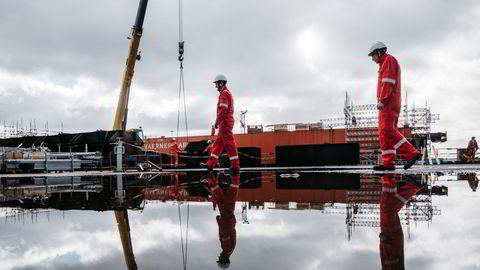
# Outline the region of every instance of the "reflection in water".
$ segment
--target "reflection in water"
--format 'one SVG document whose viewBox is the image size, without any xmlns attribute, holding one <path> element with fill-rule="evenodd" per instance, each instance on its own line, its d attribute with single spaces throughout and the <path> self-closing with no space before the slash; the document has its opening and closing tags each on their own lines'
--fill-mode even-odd
<svg viewBox="0 0 480 270">
<path fill-rule="evenodd" d="M 412 182 L 415 178 L 417 183 L 422 183 L 422 189 L 417 193 L 415 197 L 411 198 L 405 208 L 399 210 L 400 218 L 401 223 L 409 229 L 412 222 L 418 222 L 423 221 L 430 222 L 434 215 L 440 215 L 442 211 L 432 204 L 432 195 L 442 196 L 443 195 L 448 195 L 448 190 L 446 186 L 433 185 L 433 182 L 429 175 L 392 175 L 382 176 L 362 175 L 360 178 L 361 184 L 358 190 L 347 192 L 346 217 L 346 221 L 349 240 L 356 226 L 357 227 L 377 227 L 381 226 L 380 221 L 380 207 L 381 197 L 383 193 L 383 179 L 386 177 L 393 177 L 393 179 L 397 179 L 399 184 L 408 181 Z M 332 207 L 338 211 L 339 207 L 329 206 L 328 208 Z"/>
<path fill-rule="evenodd" d="M 400 178 L 392 174 L 388 175 L 382 176 L 382 190 L 380 202 L 380 227 L 381 231 L 379 236 L 380 238 L 380 253 L 382 268 L 387 270 L 390 269 L 404 269 L 404 236 L 400 220 L 399 213 L 403 207 L 417 192 L 421 190 L 423 185 L 413 176 L 406 175 L 402 178 L 408 182 L 400 182 L 395 180 Z"/>
<path fill-rule="evenodd" d="M 137 269 L 137 265 L 135 259 L 131 238 L 129 221 L 127 209 L 123 207 L 121 207 L 115 210 L 115 217 L 116 219 L 123 250 L 126 263 L 129 270 L 133 270 Z"/>
<path fill-rule="evenodd" d="M 212 202 L 214 210 L 218 205 L 219 215 L 216 215 L 216 221 L 218 228 L 219 239 L 222 250 L 218 258 L 217 263 L 219 267 L 224 268 L 228 267 L 230 264 L 230 258 L 236 246 L 236 232 L 235 228 L 236 224 L 236 220 L 234 212 L 240 181 L 240 175 L 229 176 L 221 173 L 216 176 L 215 174 L 209 174 L 206 184 L 209 191 L 212 197 Z"/>
<path fill-rule="evenodd" d="M 126 263 L 128 269 L 137 269 L 131 240 L 129 222 L 127 209 L 138 210 L 143 208 L 143 199 L 139 189 L 135 187 L 130 187 L 126 190 L 116 190 L 118 179 L 111 177 L 36 177 L 32 178 L 10 178 L 2 179 L 2 188 L 0 206 L 12 209 L 6 216 L 16 218 L 37 215 L 39 209 L 76 210 L 88 210 L 103 211 L 114 210 Z M 132 183 L 138 183 L 135 177 L 128 177 L 120 178 L 121 182 Z"/>
<path fill-rule="evenodd" d="M 210 202 L 220 211 L 214 216 L 218 227 L 218 234 L 214 236 L 221 249 L 217 262 L 220 267 L 229 267 L 231 256 L 237 245 L 237 225 L 235 211 L 236 200 L 241 201 L 241 219 L 246 226 L 258 226 L 261 221 L 248 219 L 248 211 L 310 210 L 298 214 L 324 213 L 345 215 L 348 240 L 356 227 L 365 226 L 380 227 L 380 255 L 384 269 L 394 265 L 401 266 L 405 263 L 402 224 L 409 225 L 411 221 L 430 221 L 434 215 L 440 214 L 440 210 L 432 204 L 432 195 L 446 195 L 448 191 L 445 187 L 433 185 L 429 175 L 403 176 L 388 175 L 380 177 L 370 175 L 348 174 L 333 174 L 256 172 L 244 173 L 239 176 L 232 176 L 227 173 L 210 174 L 194 173 L 150 175 L 146 178 L 124 177 L 122 181 L 124 190 L 118 190 L 117 179 L 112 177 L 67 178 L 3 179 L 0 194 L 0 206 L 12 209 L 41 209 L 114 211 L 126 263 L 128 269 L 137 269 L 134 252 L 145 252 L 136 246 L 142 244 L 131 240 L 128 210 L 143 210 L 145 201 Z M 239 238 L 239 249 L 244 251 L 246 238 Z M 235 261 L 241 261 L 238 257 L 242 256 L 238 248 L 235 254 Z M 241 263 L 235 263 L 231 266 L 242 268 Z M 131 230 L 135 232 L 137 224 L 133 223 Z M 317 226 L 324 225 L 321 220 Z M 474 181 L 479 181 L 474 174 Z M 119 193 L 123 199 L 119 200 Z"/>
<path fill-rule="evenodd" d="M 479 181 L 478 177 L 476 173 L 471 173 L 467 174 L 459 174 L 458 176 L 458 180 L 465 180 L 467 181 L 469 186 L 473 192 L 477 192 L 476 191 L 478 187 Z"/>
</svg>

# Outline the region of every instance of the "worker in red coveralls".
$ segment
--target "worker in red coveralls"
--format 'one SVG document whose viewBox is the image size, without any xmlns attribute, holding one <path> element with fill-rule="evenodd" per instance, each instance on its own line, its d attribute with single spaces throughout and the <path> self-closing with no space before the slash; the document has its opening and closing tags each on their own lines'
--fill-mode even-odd
<svg viewBox="0 0 480 270">
<path fill-rule="evenodd" d="M 220 214 L 216 216 L 216 220 L 219 231 L 219 239 L 222 250 L 218 258 L 217 263 L 220 268 L 227 268 L 230 264 L 230 257 L 234 250 L 236 245 L 236 232 L 235 228 L 236 224 L 236 219 L 234 213 L 238 192 L 240 180 L 240 175 L 231 175 L 231 182 L 229 181 L 229 177 L 223 174 L 219 174 L 218 178 L 212 173 L 208 175 L 208 182 L 207 187 L 212 195 L 212 202 L 214 210 L 218 205 L 219 212 Z"/>
<path fill-rule="evenodd" d="M 399 212 L 403 206 L 407 203 L 409 199 L 422 189 L 422 186 L 419 181 L 415 179 L 415 176 L 404 176 L 404 180 L 409 182 L 400 183 L 404 185 L 397 185 L 394 175 L 389 174 L 382 177 L 382 191 L 380 201 L 380 225 L 381 231 L 379 235 L 380 241 L 380 255 L 382 267 L 383 270 L 396 270 L 405 269 L 404 264 L 404 237 L 399 216 Z"/>
<path fill-rule="evenodd" d="M 171 161 L 170 164 L 172 166 L 178 166 L 178 153 L 182 152 L 181 151 L 181 149 L 179 147 L 178 143 L 177 143 L 175 138 L 172 138 L 171 141 L 172 143 L 170 147 L 169 146 L 169 151 L 171 156 L 170 161 Z"/>
<path fill-rule="evenodd" d="M 478 145 L 475 139 L 475 137 L 471 137 L 473 138 L 469 141 L 467 148 L 467 162 L 474 162 L 475 158 L 476 151 L 478 150 Z"/>
<path fill-rule="evenodd" d="M 411 167 L 422 156 L 406 139 L 399 131 L 397 127 L 401 106 L 401 72 L 400 67 L 396 59 L 391 55 L 387 53 L 387 48 L 385 44 L 381 42 L 375 42 L 371 47 L 368 55 L 372 57 L 372 61 L 376 62 L 379 66 L 377 89 L 377 108 L 379 112 L 378 120 L 379 124 L 379 138 L 382 155 L 383 164 L 374 166 L 374 170 L 395 170 L 395 160 L 397 154 L 401 155 L 404 159 L 408 160 L 404 168 L 405 170 Z"/>
<path fill-rule="evenodd" d="M 203 153 L 209 153 L 207 154 L 211 155 L 213 148 L 213 142 L 212 140 L 208 140 L 207 142 L 207 146 L 205 150 L 204 149 Z M 217 161 L 214 165 L 214 167 L 220 167 L 220 164 L 218 158 Z M 205 165 L 205 163 L 201 163 L 201 165 Z"/>
<path fill-rule="evenodd" d="M 209 154 L 211 154 L 212 153 L 213 145 L 212 143 L 214 142 L 212 140 L 208 140 L 207 142 L 207 146 L 205 150 L 202 152 L 205 152 Z"/>
<path fill-rule="evenodd" d="M 234 112 L 234 102 L 233 97 L 226 85 L 228 81 L 224 75 L 217 75 L 213 81 L 219 93 L 219 96 L 217 104 L 217 112 L 215 124 L 212 127 L 212 135 L 215 135 L 216 128 L 218 128 L 218 133 L 215 141 L 212 147 L 212 152 L 207 162 L 207 167 L 209 171 L 212 171 L 214 166 L 217 162 L 224 148 L 226 148 L 230 161 L 233 175 L 239 174 L 240 168 L 239 158 L 238 156 L 236 144 L 233 134 L 234 118 L 233 116 Z"/>
</svg>

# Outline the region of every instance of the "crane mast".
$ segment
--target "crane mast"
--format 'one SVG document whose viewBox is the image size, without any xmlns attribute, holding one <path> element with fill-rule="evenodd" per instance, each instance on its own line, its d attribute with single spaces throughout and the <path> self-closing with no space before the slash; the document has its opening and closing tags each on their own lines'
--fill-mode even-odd
<svg viewBox="0 0 480 270">
<path fill-rule="evenodd" d="M 138 50 L 143 30 L 143 24 L 148 0 L 140 0 L 137 12 L 135 23 L 132 29 L 131 36 L 129 37 L 130 41 L 130 45 L 128 51 L 128 55 L 122 81 L 121 90 L 118 100 L 116 110 L 114 122 L 112 130 L 125 130 L 127 121 L 128 109 L 128 104 L 131 84 L 134 73 L 134 69 L 136 61 L 140 59 L 140 54 L 138 54 Z"/>
</svg>

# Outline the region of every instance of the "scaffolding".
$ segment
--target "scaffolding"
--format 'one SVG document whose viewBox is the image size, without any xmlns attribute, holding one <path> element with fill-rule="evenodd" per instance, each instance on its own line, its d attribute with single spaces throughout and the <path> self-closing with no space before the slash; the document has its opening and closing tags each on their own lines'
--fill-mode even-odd
<svg viewBox="0 0 480 270">
<path fill-rule="evenodd" d="M 345 142 L 350 143 L 358 143 L 360 147 L 360 165 L 367 165 L 377 164 L 380 152 L 379 136 L 378 129 L 378 110 L 376 104 L 355 105 L 346 91 L 343 112 L 345 116 L 321 119 L 317 122 L 311 123 L 286 123 L 261 126 L 248 126 L 248 133 L 269 132 L 282 132 L 312 130 L 338 129 L 345 128 Z M 440 119 L 439 114 L 434 114 L 426 102 L 424 107 L 408 106 L 408 99 L 406 95 L 404 104 L 401 110 L 398 123 L 398 127 L 404 135 L 420 138 L 426 138 L 425 155 L 429 157 L 434 156 L 435 150 L 431 144 L 432 140 L 430 134 L 431 125 Z M 401 159 L 397 159 L 398 164 L 402 163 Z M 446 139 L 446 133 L 444 133 Z"/>
<path fill-rule="evenodd" d="M 378 110 L 375 104 L 355 105 L 346 91 L 344 105 L 344 117 L 339 117 L 322 119 L 318 122 L 325 128 L 345 128 L 345 141 L 348 143 L 358 143 L 360 147 L 360 164 L 365 165 L 377 164 L 380 151 L 378 128 Z M 433 114 L 426 102 L 425 107 L 416 107 L 408 108 L 408 100 L 406 95 L 405 101 L 399 116 L 398 127 L 404 133 L 410 130 L 413 136 L 425 136 L 429 138 L 431 125 L 440 119 L 439 114 Z"/>
<path fill-rule="evenodd" d="M 8 123 L 4 120 L 2 126 L 0 123 L 0 138 L 14 138 L 18 137 L 39 136 L 43 136 L 56 135 L 63 132 L 63 122 L 61 125 L 61 130 L 49 129 L 49 125 L 48 120 L 45 124 L 44 128 L 37 128 L 36 120 L 30 120 L 28 124 L 24 122 L 22 118 L 19 122 L 18 120 Z"/>
</svg>

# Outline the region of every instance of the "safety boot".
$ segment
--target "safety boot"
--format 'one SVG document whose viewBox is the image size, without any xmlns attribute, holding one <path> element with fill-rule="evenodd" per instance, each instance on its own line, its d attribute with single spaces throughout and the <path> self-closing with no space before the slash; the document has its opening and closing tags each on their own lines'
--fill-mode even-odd
<svg viewBox="0 0 480 270">
<path fill-rule="evenodd" d="M 422 156 L 421 152 L 420 154 L 419 152 L 418 154 L 409 160 L 407 162 L 404 166 L 404 170 L 406 170 L 413 166 Z"/>
</svg>

